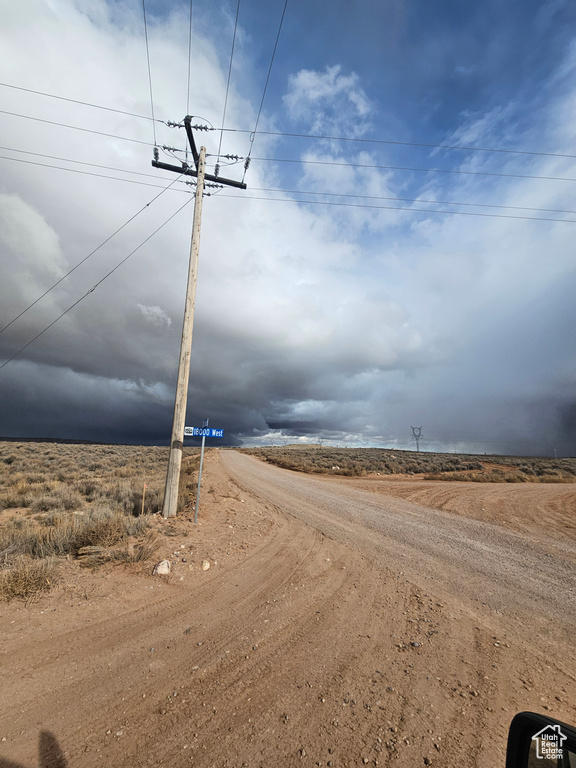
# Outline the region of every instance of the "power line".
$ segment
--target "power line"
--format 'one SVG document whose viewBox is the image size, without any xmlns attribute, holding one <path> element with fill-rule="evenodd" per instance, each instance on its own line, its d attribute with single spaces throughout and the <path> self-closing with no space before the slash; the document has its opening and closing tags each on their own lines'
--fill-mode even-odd
<svg viewBox="0 0 576 768">
<path fill-rule="evenodd" d="M 0 86 L 35 94 L 59 100 L 77 104 L 115 113 L 147 120 L 154 120 L 157 122 L 162 123 L 166 122 L 159 119 L 109 107 L 69 98 L 19 86 L 0 82 Z"/>
<path fill-rule="evenodd" d="M 132 216 L 86 256 L 42 294 L 25 308 L 6 325 L 0 329 L 1 334 L 41 300 L 79 267 L 98 251 L 123 229 L 151 205 L 174 184 L 182 177 L 179 177 L 174 180 L 136 213 Z"/>
<path fill-rule="evenodd" d="M 212 126 L 209 130 L 285 137 L 290 138 L 307 138 L 311 139 L 405 146 L 423 147 L 435 149 L 456 150 L 475 152 L 514 154 L 533 156 L 576 159 L 576 155 L 563 153 L 540 152 L 536 151 L 456 145 L 451 145 L 378 139 L 372 139 L 286 132 L 227 128 L 216 128 Z M 0 86 L 22 91 L 81 105 L 147 120 L 153 120 L 158 123 L 166 124 L 166 121 L 156 118 L 79 100 L 69 98 L 37 90 L 0 82 Z M 189 61 L 191 48 L 191 33 L 189 39 Z M 190 7 L 192 7 L 192 0 L 190 0 Z"/>
<path fill-rule="evenodd" d="M 0 156 L 0 159 L 43 167 L 53 169 L 60 170 L 82 175 L 85 175 L 97 178 L 106 179 L 128 183 L 155 188 L 164 188 L 161 185 L 138 181 L 131 179 L 125 179 L 91 172 L 73 168 L 69 168 L 18 158 L 4 156 Z M 137 172 L 129 171 L 123 171 L 122 172 L 135 174 L 155 178 L 149 174 L 141 174 Z M 174 190 L 182 192 L 186 190 L 184 190 Z"/>
<path fill-rule="evenodd" d="M 47 331 L 91 293 L 121 266 L 135 253 L 149 241 L 152 237 L 172 220 L 185 206 L 189 204 L 192 198 L 190 198 L 173 214 L 165 221 L 141 243 L 123 259 L 82 296 L 63 312 L 53 321 L 16 352 L 0 366 L 0 371 L 19 355 Z"/>
<path fill-rule="evenodd" d="M 10 147 L 0 147 L 0 150 L 7 151 L 16 152 L 42 158 L 55 160 L 102 169 L 103 170 L 114 170 L 124 173 L 158 179 L 158 175 L 149 174 L 141 172 L 137 172 L 132 170 L 118 168 L 114 166 L 109 166 L 66 158 L 44 154 L 27 150 L 23 150 Z M 17 158 L 2 157 L 5 159 L 10 159 L 17 160 Z M 68 169 L 62 168 L 62 170 L 74 170 L 72 169 Z M 57 167 L 55 166 L 45 166 L 48 167 Z M 113 178 L 111 177 L 102 177 L 105 178 Z"/>
<path fill-rule="evenodd" d="M 356 168 L 360 168 L 425 172 L 440 173 L 449 173 L 467 175 L 479 175 L 495 177 L 532 179 L 575 182 L 576 178 L 542 176 L 522 174 L 497 173 L 495 172 L 473 171 L 446 169 L 409 167 L 397 166 L 387 166 L 374 164 L 342 163 L 331 161 L 308 160 L 277 158 L 252 158 L 253 161 L 308 164 Z"/>
<path fill-rule="evenodd" d="M 361 204 L 327 202 L 312 200 L 297 200 L 286 198 L 278 198 L 247 196 L 242 195 L 243 199 L 253 199 L 266 201 L 287 202 L 301 204 L 315 204 L 389 210 L 402 210 L 412 212 L 423 212 L 459 215 L 464 215 L 532 220 L 551 221 L 570 223 L 569 219 L 557 219 L 546 217 L 526 217 L 518 216 L 476 213 L 460 211 L 447 211 L 422 209 L 394 206 L 376 206 Z M 505 206 L 459 202 L 435 201 L 426 201 L 417 199 L 401 198 L 375 197 L 356 195 L 342 195 L 342 196 L 375 199 L 406 201 L 411 201 L 419 203 L 426 202 L 447 205 L 458 205 L 492 207 L 559 213 L 567 213 L 574 214 L 576 211 L 553 209 L 546 209 Z M 123 182 L 164 189 L 158 185 L 129 179 L 125 179 L 42 163 L 15 158 L 0 156 L 2 159 L 80 174 Z M 283 190 L 272 190 L 283 192 L 287 194 L 320 194 L 328 196 L 336 195 L 337 193 L 321 192 L 323 193 Z M 224 195 L 217 193 L 221 197 L 235 197 L 232 195 Z M 185 190 L 180 189 L 172 191 L 184 192 Z M 122 171 L 128 173 L 138 173 L 129 171 Z M 138 174 L 147 176 L 149 174 Z"/>
<path fill-rule="evenodd" d="M 479 203 L 459 201 L 431 200 L 419 198 L 409 198 L 393 196 L 362 195 L 353 193 L 338 193 L 323 191 L 292 190 L 273 188 L 258 188 L 252 187 L 253 191 L 267 192 L 287 194 L 300 194 L 321 196 L 355 198 L 371 200 L 383 200 L 442 205 L 457 205 L 471 207 L 497 208 L 507 210 L 523 210 L 546 213 L 553 213 L 576 214 L 576 210 L 564 209 L 554 209 L 525 206 L 519 206 L 485 203 Z M 114 170 L 128 174 L 157 179 L 156 175 L 150 174 L 93 163 L 8 147 L 0 146 L 0 150 L 22 153 L 38 157 L 72 163 L 107 170 Z M 79 173 L 83 172 L 77 170 L 28 161 L 20 161 L 45 167 Z M 86 174 L 101 178 L 136 183 L 131 180 L 97 174 Z M 18 159 L 0 155 L 0 159 L 19 161 Z M 153 187 L 164 188 L 157 185 L 148 185 Z"/>
<path fill-rule="evenodd" d="M 233 36 L 228 76 L 225 97 L 222 121 L 222 126 L 225 126 L 225 120 L 229 90 L 232 68 L 234 52 L 240 5 L 241 0 L 238 0 Z M 224 129 L 222 128 L 220 135 L 217 160 L 217 166 L 219 161 L 221 150 Z M 219 175 L 217 171 L 215 175 Z"/>
<path fill-rule="evenodd" d="M 576 219 L 572 220 L 568 219 L 560 219 L 545 217 L 533 217 L 505 214 L 494 214 L 478 212 L 464 211 L 447 211 L 435 209 L 415 208 L 396 206 L 382 206 L 362 204 L 332 202 L 312 200 L 297 200 L 286 198 L 275 198 L 244 195 L 240 196 L 218 193 L 217 198 L 249 199 L 273 202 L 284 202 L 317 205 L 359 208 L 381 210 L 407 211 L 413 213 L 433 213 L 447 215 L 456 215 L 471 216 L 489 218 L 497 218 L 527 220 L 532 221 L 544 221 L 564 223 L 576 223 Z"/>
<path fill-rule="evenodd" d="M 340 163 L 332 161 L 316 161 L 296 159 L 276 158 L 251 158 L 256 161 L 269 162 L 296 163 L 335 166 L 354 168 L 365 168 L 385 170 L 394 170 L 439 173 L 450 173 L 464 175 L 477 175 L 508 178 L 517 178 L 575 182 L 575 178 L 489 172 L 485 171 L 471 171 L 452 169 L 425 168 L 396 166 L 389 166 L 374 164 L 364 164 Z M 148 146 L 155 146 L 149 142 L 93 130 L 21 114 L 5 110 L 0 110 L 0 114 L 5 114 L 80 131 Z M 245 172 L 250 158 L 250 153 L 246 159 Z M 177 149 L 178 153 L 186 151 Z M 252 144 L 249 152 L 252 151 Z"/>
<path fill-rule="evenodd" d="M 378 196 L 360 195 L 352 193 L 337 193 L 322 191 L 289 190 L 270 188 L 253 188 L 254 191 L 273 192 L 277 193 L 354 198 L 372 200 L 384 200 L 442 205 L 457 205 L 471 207 L 477 207 L 496 208 L 506 210 L 525 210 L 534 212 L 576 214 L 576 210 L 562 209 L 555 209 L 483 203 L 473 203 L 460 201 L 429 200 L 418 198 L 408 198 L 389 196 Z M 0 155 L 0 159 L 28 164 L 100 178 L 164 189 L 159 185 L 95 173 L 17 158 L 8 157 Z M 106 169 L 116 170 L 111 167 L 74 160 L 9 148 L 4 148 L 10 151 L 25 152 L 32 155 Z M 271 198 L 258 198 L 249 199 L 272 200 L 305 204 L 321 203 L 321 201 Z M 151 178 L 158 178 L 153 175 L 122 169 L 121 172 Z M 388 209 L 416 211 L 412 208 L 401 208 L 391 205 Z M 558 221 L 566 222 L 571 220 L 562 219 L 558 220 L 546 217 L 541 220 Z M 355 207 L 375 207 L 387 208 L 384 206 L 377 206 L 357 205 Z M 459 212 L 441 211 L 434 211 L 447 214 Z M 174 191 L 184 192 L 183 188 Z M 534 217 L 525 217 L 531 219 L 539 220 Z"/>
<path fill-rule="evenodd" d="M 536 212 L 576 214 L 576 210 L 537 208 L 525 206 L 517 206 L 497 204 L 464 202 L 460 201 L 428 200 L 420 198 L 407 198 L 391 196 L 383 196 L 361 195 L 350 193 L 336 193 L 321 191 L 288 190 L 273 188 L 261 188 L 251 187 L 251 191 L 271 192 L 287 194 L 299 194 L 314 195 L 336 197 L 348 197 L 373 200 L 388 200 L 393 201 L 443 205 L 456 205 L 516 210 L 526 210 Z"/>
<path fill-rule="evenodd" d="M 455 145 L 449 145 L 418 142 L 411 142 L 392 140 L 358 138 L 338 136 L 333 136 L 275 131 L 261 131 L 245 129 L 223 128 L 213 130 L 222 130 L 228 132 L 245 133 L 293 138 L 301 138 L 359 143 L 381 144 L 399 146 L 421 147 L 437 149 L 469 151 L 492 153 L 515 154 L 534 156 L 576 159 L 576 155 L 570 154 L 542 152 L 523 150 Z"/>
<path fill-rule="evenodd" d="M 153 101 L 151 72 L 150 61 L 148 37 L 146 15 L 145 0 L 142 0 L 143 17 L 146 49 L 147 62 L 150 96 L 151 108 L 151 112 L 153 123 L 153 133 L 154 145 L 156 145 L 156 133 Z"/>
<path fill-rule="evenodd" d="M 243 178 L 243 182 L 249 165 L 255 137 L 257 130 L 262 110 L 275 57 L 279 39 L 282 28 L 287 6 L 288 0 L 285 0 L 282 15 L 280 21 L 272 55 L 266 80 L 263 93 L 258 112 L 254 130 L 251 134 L 250 141 L 250 146 L 248 156 L 245 163 Z"/>
<path fill-rule="evenodd" d="M 80 127 L 40 118 L 4 110 L 0 110 L 0 114 L 5 114 L 57 126 L 82 131 L 110 138 L 112 138 L 148 146 L 155 146 L 152 143 L 127 137 L 119 136 L 117 135 Z"/>
</svg>

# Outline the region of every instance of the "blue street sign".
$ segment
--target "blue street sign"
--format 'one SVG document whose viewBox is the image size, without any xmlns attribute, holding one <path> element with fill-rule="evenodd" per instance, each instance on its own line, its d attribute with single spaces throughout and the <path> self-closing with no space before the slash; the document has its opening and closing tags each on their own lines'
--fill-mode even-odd
<svg viewBox="0 0 576 768">
<path fill-rule="evenodd" d="M 224 430 L 222 429 L 207 428 L 189 427 L 185 427 L 184 431 L 184 435 L 186 436 L 205 437 L 222 438 L 224 437 Z"/>
</svg>

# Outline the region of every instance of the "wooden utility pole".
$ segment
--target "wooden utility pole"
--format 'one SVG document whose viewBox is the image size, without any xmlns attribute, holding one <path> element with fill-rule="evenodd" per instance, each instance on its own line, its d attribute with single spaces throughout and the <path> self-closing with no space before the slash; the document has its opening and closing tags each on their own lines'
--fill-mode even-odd
<svg viewBox="0 0 576 768">
<path fill-rule="evenodd" d="M 163 518 L 177 515 L 177 509 L 186 412 L 195 303 L 198 269 L 202 206 L 204 185 L 206 147 L 201 147 L 199 153 L 196 190 L 186 298 L 180 352 L 173 422 L 163 508 Z"/>
<path fill-rule="evenodd" d="M 197 151 L 192 129 L 191 116 L 186 116 L 180 126 L 185 128 L 194 163 L 194 168 L 184 162 L 179 166 L 160 162 L 158 158 L 158 148 L 154 147 L 154 159 L 151 166 L 158 168 L 197 178 L 187 289 L 179 362 L 177 386 L 168 466 L 163 507 L 163 518 L 177 515 L 178 494 L 184 435 L 194 315 L 198 267 L 202 203 L 205 180 L 246 190 L 246 183 L 222 178 L 217 175 L 205 174 L 206 148 L 202 147 Z M 193 126 L 200 129 L 208 130 L 199 126 Z"/>
</svg>

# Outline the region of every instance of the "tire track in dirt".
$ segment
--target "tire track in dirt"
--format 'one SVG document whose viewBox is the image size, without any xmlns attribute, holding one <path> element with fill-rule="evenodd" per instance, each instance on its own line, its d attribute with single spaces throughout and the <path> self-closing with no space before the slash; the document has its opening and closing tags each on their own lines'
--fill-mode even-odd
<svg viewBox="0 0 576 768">
<path fill-rule="evenodd" d="M 532 483 L 518 484 L 453 481 L 432 482 L 424 480 L 413 480 L 391 481 L 384 478 L 371 478 L 338 480 L 346 486 L 352 487 L 423 504 L 437 510 L 443 510 L 459 516 L 471 517 L 517 531 L 541 542 L 549 538 L 555 539 L 554 545 L 558 546 L 562 539 L 576 540 L 576 521 L 573 516 L 576 505 L 576 489 L 574 483 Z"/>
<path fill-rule="evenodd" d="M 540 637 L 554 645 L 563 640 L 571 649 L 576 631 L 576 612 L 575 565 L 561 550 L 551 551 L 521 535 L 480 521 L 460 518 L 410 502 L 383 496 L 262 464 L 253 457 L 227 451 L 222 457 L 226 467 L 240 484 L 335 538 L 353 545 L 377 558 L 381 562 L 402 568 L 411 578 L 435 588 L 436 592 L 448 596 L 459 595 L 468 609 L 481 616 L 489 611 L 494 620 L 505 613 L 504 627 L 512 620 L 521 634 L 526 621 L 536 622 Z M 576 558 L 576 544 L 567 543 L 571 553 Z M 560 614 L 563 622 L 556 621 Z"/>
<path fill-rule="evenodd" d="M 15 725 L 40 720 L 47 695 L 64 720 L 71 709 L 70 720 L 81 722 L 82 737 L 87 743 L 94 735 L 97 741 L 107 728 L 110 714 L 104 701 L 95 709 L 94 701 L 78 702 L 78 690 L 86 690 L 95 678 L 104 683 L 105 696 L 127 701 L 135 679 L 145 682 L 151 646 L 155 648 L 155 656 L 163 649 L 170 649 L 169 658 L 160 665 L 173 678 L 191 666 L 184 649 L 190 646 L 190 640 L 184 634 L 193 616 L 202 615 L 203 628 L 197 632 L 218 637 L 228 634 L 226 642 L 236 640 L 221 628 L 238 619 L 240 627 L 235 634 L 241 634 L 250 612 L 266 593 L 282 587 L 294 574 L 298 567 L 299 559 L 309 557 L 323 536 L 319 533 L 311 539 L 286 518 L 276 517 L 274 532 L 238 566 L 206 579 L 197 598 L 177 585 L 163 585 L 162 590 L 170 592 L 146 607 L 141 606 L 122 615 L 115 615 L 94 624 L 64 632 L 43 648 L 33 650 L 24 643 L 15 652 L 4 657 L 2 662 L 14 672 L 12 683 L 3 686 L 4 702 L 19 699 L 26 717 L 15 719 Z M 214 657 L 212 648 L 197 646 L 193 662 L 205 665 L 207 656 Z M 21 691 L 21 675 L 25 669 L 27 684 Z M 226 600 L 214 601 L 225 590 Z M 231 581 L 237 584 L 237 588 L 229 589 Z M 60 675 L 63 668 L 68 672 L 64 678 Z M 0 717 L 9 714 L 2 710 Z"/>
</svg>

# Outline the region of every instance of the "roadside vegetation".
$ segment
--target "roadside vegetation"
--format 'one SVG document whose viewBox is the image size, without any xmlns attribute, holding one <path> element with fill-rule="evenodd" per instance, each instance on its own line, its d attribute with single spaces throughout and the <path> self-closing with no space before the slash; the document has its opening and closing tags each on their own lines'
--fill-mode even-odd
<svg viewBox="0 0 576 768">
<path fill-rule="evenodd" d="M 149 559 L 160 545 L 157 535 L 149 529 L 150 516 L 160 511 L 169 449 L 156 447 L 17 442 L 0 442 L 0 599 L 20 598 L 28 600 L 51 588 L 58 580 L 59 565 L 64 558 L 78 560 L 79 564 L 95 567 L 104 563 L 137 563 Z M 199 449 L 185 448 L 183 461 L 179 505 L 180 510 L 192 498 L 196 488 L 193 472 L 198 468 Z"/>
<path fill-rule="evenodd" d="M 576 459 L 555 459 L 531 457 L 485 456 L 420 452 L 370 448 L 353 449 L 295 445 L 283 447 L 246 448 L 242 450 L 277 466 L 301 472 L 359 477 L 369 475 L 417 475 L 428 480 L 519 483 L 524 482 L 542 482 L 551 483 L 576 482 Z"/>
</svg>

